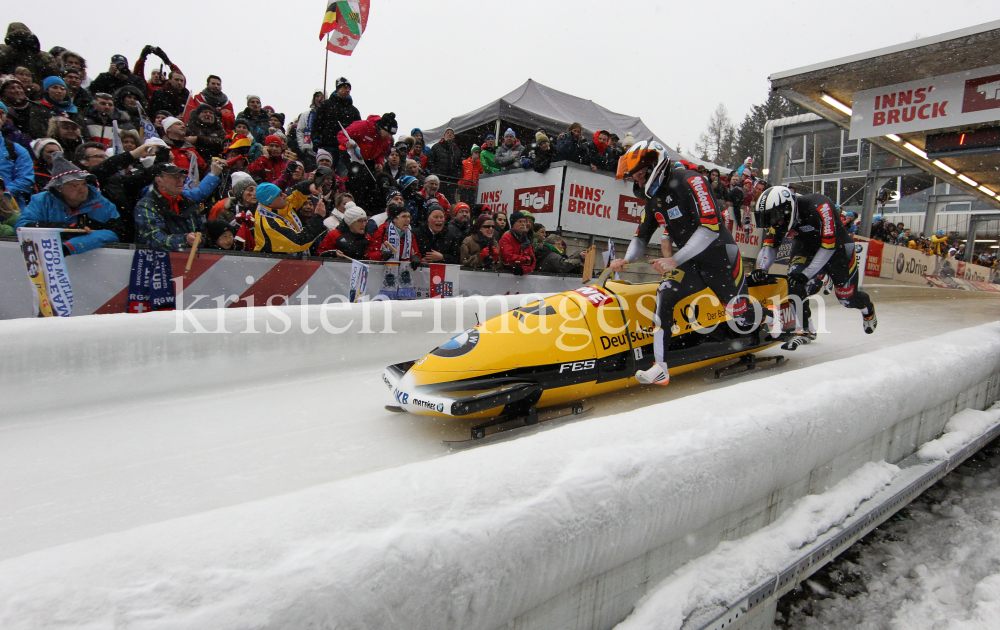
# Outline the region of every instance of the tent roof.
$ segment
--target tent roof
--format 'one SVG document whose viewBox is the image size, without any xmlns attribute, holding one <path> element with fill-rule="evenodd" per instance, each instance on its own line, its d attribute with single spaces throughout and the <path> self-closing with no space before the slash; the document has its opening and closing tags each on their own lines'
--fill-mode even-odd
<svg viewBox="0 0 1000 630">
<path fill-rule="evenodd" d="M 499 119 L 533 129 L 541 126 L 551 133 L 562 133 L 572 121 L 580 122 L 589 136 L 601 128 L 623 137 L 630 131 L 637 141 L 652 138 L 666 145 L 637 117 L 613 112 L 591 101 L 562 92 L 528 79 L 525 83 L 509 93 L 490 103 L 465 114 L 453 118 L 439 127 L 423 131 L 425 140 L 436 141 L 442 137 L 445 129 L 450 127 L 459 133 Z M 670 147 L 672 158 L 680 155 Z"/>
<path fill-rule="evenodd" d="M 683 158 L 710 168 L 727 169 L 710 162 L 679 153 L 654 134 L 639 117 L 613 112 L 592 101 L 559 91 L 530 79 L 511 92 L 488 104 L 462 115 L 453 118 L 439 127 L 423 130 L 425 141 L 429 144 L 442 138 L 445 130 L 450 127 L 458 134 L 488 123 L 494 123 L 499 119 L 531 129 L 542 127 L 552 133 L 562 133 L 572 121 L 580 122 L 585 130 L 585 138 L 601 128 L 623 137 L 630 131 L 637 141 L 653 138 L 666 147 L 672 160 Z"/>
</svg>

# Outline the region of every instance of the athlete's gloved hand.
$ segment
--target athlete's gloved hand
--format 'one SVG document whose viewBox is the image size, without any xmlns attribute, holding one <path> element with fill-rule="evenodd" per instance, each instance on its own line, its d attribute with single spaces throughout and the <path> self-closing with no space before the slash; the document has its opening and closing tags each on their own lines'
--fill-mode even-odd
<svg viewBox="0 0 1000 630">
<path fill-rule="evenodd" d="M 766 282 L 768 275 L 766 270 L 762 269 L 754 269 L 749 275 L 750 281 L 756 284 L 761 284 Z"/>
<path fill-rule="evenodd" d="M 518 265 L 512 268 L 512 274 L 515 276 L 523 276 L 524 274 L 524 270 L 522 266 Z"/>
<path fill-rule="evenodd" d="M 788 275 L 787 280 L 789 288 L 795 287 L 801 285 L 808 283 L 809 278 L 800 272 L 795 272 Z"/>
</svg>

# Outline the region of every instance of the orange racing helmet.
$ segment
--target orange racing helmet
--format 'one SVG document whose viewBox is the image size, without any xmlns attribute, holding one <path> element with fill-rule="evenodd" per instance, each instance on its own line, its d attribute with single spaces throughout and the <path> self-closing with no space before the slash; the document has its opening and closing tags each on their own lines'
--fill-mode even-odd
<svg viewBox="0 0 1000 630">
<path fill-rule="evenodd" d="M 644 168 L 649 167 L 650 171 L 647 176 L 643 192 L 650 196 L 656 193 L 660 184 L 668 173 L 671 165 L 669 156 L 665 147 L 660 143 L 654 140 L 636 142 L 619 160 L 618 167 L 616 174 L 616 179 L 623 179 Z"/>
</svg>

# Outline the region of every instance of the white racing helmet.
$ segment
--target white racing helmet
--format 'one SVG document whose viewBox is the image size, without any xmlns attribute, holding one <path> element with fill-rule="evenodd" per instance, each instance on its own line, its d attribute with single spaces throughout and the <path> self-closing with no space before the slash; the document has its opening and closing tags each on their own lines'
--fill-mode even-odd
<svg viewBox="0 0 1000 630">
<path fill-rule="evenodd" d="M 784 186 L 772 186 L 763 191 L 756 205 L 754 214 L 758 227 L 766 229 L 778 226 L 783 218 L 787 220 L 787 226 L 792 227 L 798 223 L 796 194 L 789 188 Z"/>
<path fill-rule="evenodd" d="M 645 140 L 636 143 L 620 158 L 616 175 L 616 179 L 623 179 L 644 168 L 649 167 L 643 193 L 650 197 L 655 194 L 670 171 L 672 165 L 666 147 L 654 140 Z"/>
</svg>

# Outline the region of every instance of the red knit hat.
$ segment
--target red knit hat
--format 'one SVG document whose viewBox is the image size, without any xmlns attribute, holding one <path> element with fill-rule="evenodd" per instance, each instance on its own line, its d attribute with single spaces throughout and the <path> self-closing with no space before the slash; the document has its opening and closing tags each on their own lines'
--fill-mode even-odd
<svg viewBox="0 0 1000 630">
<path fill-rule="evenodd" d="M 275 135 L 268 135 L 265 139 L 265 145 L 276 144 L 280 146 L 283 144 L 279 138 Z"/>
</svg>

